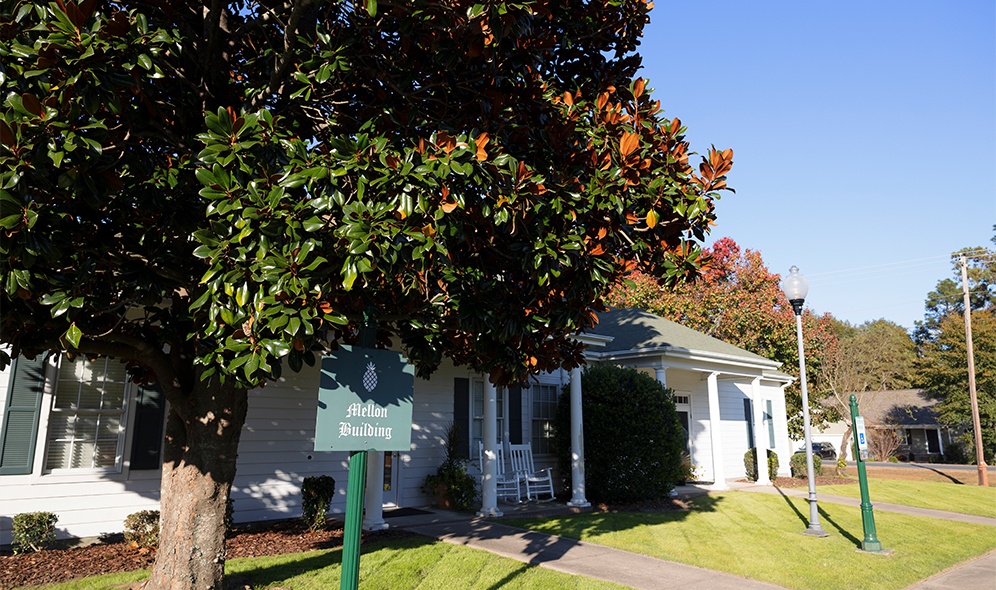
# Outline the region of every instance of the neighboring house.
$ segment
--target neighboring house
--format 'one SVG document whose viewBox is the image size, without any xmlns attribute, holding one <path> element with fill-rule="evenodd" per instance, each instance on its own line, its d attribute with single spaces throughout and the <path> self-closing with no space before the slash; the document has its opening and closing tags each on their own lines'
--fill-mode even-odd
<svg viewBox="0 0 996 590">
<path fill-rule="evenodd" d="M 906 389 L 902 390 L 870 391 L 857 393 L 860 415 L 864 418 L 867 430 L 888 428 L 896 429 L 902 442 L 896 454 L 910 461 L 926 461 L 943 457 L 946 445 L 953 443 L 956 433 L 939 423 L 933 408 L 937 402 L 927 397 L 922 389 Z M 821 429 L 814 429 L 812 438 L 814 442 L 827 442 L 832 443 L 839 456 L 842 439 L 850 422 L 850 417 L 845 421 L 833 423 Z M 795 441 L 796 448 L 804 448 L 802 441 Z M 848 458 L 853 461 L 853 453 L 848 451 Z"/>
<path fill-rule="evenodd" d="M 166 407 L 161 393 L 128 382 L 121 362 L 103 359 L 92 362 L 55 357 L 30 361 L 22 358 L 0 375 L 0 545 L 11 542 L 11 518 L 18 513 L 45 510 L 58 514 L 58 537 L 90 537 L 122 531 L 124 517 L 139 510 L 158 508 L 163 423 Z M 723 489 L 726 480 L 744 477 L 743 455 L 749 447 L 776 450 L 787 473 L 789 448 L 783 389 L 792 378 L 777 371 L 779 364 L 637 309 L 600 313 L 598 327 L 578 338 L 588 345 L 588 364 L 611 363 L 644 371 L 673 389 L 692 460 L 700 479 Z M 365 527 L 383 529 L 382 507 L 428 506 L 432 499 L 421 491 L 422 480 L 443 460 L 443 438 L 453 420 L 467 433 L 466 454 L 479 470 L 476 450 L 486 431 L 512 443 L 531 441 L 539 466 L 554 465 L 550 429 L 560 393 L 570 388 L 572 399 L 580 399 L 580 369 L 538 375 L 524 387 L 496 389 L 482 376 L 445 362 L 430 380 L 415 379 L 411 446 L 409 452 L 369 454 Z M 236 523 L 300 516 L 300 484 L 307 475 L 332 475 L 339 489 L 331 512 L 344 513 L 348 453 L 313 450 L 320 367 L 305 367 L 301 373 L 286 372 L 283 378 L 249 393 L 249 410 L 240 444 L 237 474 L 231 493 Z M 585 505 L 583 486 L 574 478 L 572 503 Z M 482 507 L 483 514 L 500 513 L 494 504 Z"/>
</svg>

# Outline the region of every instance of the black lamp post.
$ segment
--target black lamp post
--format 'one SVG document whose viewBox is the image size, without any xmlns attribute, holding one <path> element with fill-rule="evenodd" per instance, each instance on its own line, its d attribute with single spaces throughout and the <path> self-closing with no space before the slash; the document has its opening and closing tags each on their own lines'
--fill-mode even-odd
<svg viewBox="0 0 996 590">
<path fill-rule="evenodd" d="M 792 306 L 795 315 L 799 357 L 800 379 L 804 425 L 805 450 L 809 493 L 808 498 L 810 509 L 808 528 L 803 533 L 807 535 L 821 537 L 829 536 L 821 526 L 819 520 L 815 481 L 813 453 L 811 438 L 811 426 L 808 397 L 802 326 L 802 315 L 805 298 L 808 292 L 808 282 L 799 272 L 797 266 L 792 266 L 787 277 L 782 280 L 782 288 Z"/>
</svg>

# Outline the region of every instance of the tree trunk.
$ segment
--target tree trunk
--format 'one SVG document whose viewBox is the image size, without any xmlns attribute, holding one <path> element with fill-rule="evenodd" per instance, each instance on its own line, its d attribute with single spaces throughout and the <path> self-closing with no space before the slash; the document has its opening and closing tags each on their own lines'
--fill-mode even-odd
<svg viewBox="0 0 996 590">
<path fill-rule="evenodd" d="M 838 465 L 840 464 L 840 460 L 846 462 L 849 449 L 851 445 L 852 426 L 849 422 L 842 439 L 840 449 Z M 845 475 L 839 467 L 836 470 L 839 476 Z"/>
<path fill-rule="evenodd" d="M 225 520 L 227 501 L 236 470 L 237 449 L 247 410 L 247 395 L 245 390 L 232 383 L 203 382 L 198 380 L 189 393 L 176 403 L 171 399 L 171 409 L 167 419 L 161 493 L 160 541 L 151 575 L 144 589 L 196 590 L 222 588 L 225 562 Z"/>
</svg>

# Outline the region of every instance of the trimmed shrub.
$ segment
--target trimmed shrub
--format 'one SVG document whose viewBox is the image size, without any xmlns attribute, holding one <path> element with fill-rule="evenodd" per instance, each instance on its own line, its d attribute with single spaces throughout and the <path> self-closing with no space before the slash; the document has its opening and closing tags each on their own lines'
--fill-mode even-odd
<svg viewBox="0 0 996 590">
<path fill-rule="evenodd" d="M 758 471 L 755 448 L 750 448 L 744 455 L 744 461 L 746 476 L 748 480 L 757 482 L 758 478 Z M 767 448 L 768 477 L 772 480 L 777 477 L 777 473 L 779 468 L 779 463 L 777 455 L 773 450 Z"/>
<path fill-rule="evenodd" d="M 595 365 L 587 368 L 582 375 L 585 454 L 585 482 L 587 498 L 594 502 L 632 502 L 665 498 L 685 473 L 682 464 L 685 441 L 671 393 L 653 378 L 636 370 L 607 365 Z M 570 395 L 560 395 L 553 438 L 564 483 L 568 483 L 570 475 Z"/>
<path fill-rule="evenodd" d="M 124 530 L 123 534 L 126 541 L 138 547 L 147 548 L 157 547 L 159 543 L 159 532 L 160 512 L 156 510 L 143 510 L 127 516 L 124 522 Z"/>
<path fill-rule="evenodd" d="M 320 531 L 325 529 L 327 516 L 333 498 L 336 492 L 335 481 L 330 475 L 305 477 L 302 483 L 302 517 L 312 531 Z"/>
<path fill-rule="evenodd" d="M 790 462 L 790 467 L 793 478 L 807 478 L 806 457 L 805 453 L 797 453 L 792 455 Z M 813 454 L 814 476 L 822 476 L 822 458 L 817 454 Z"/>
<path fill-rule="evenodd" d="M 56 514 L 49 512 L 29 512 L 15 515 L 12 520 L 12 548 L 14 553 L 24 552 L 28 550 L 39 551 L 46 548 L 55 538 L 55 528 L 58 518 Z"/>
</svg>

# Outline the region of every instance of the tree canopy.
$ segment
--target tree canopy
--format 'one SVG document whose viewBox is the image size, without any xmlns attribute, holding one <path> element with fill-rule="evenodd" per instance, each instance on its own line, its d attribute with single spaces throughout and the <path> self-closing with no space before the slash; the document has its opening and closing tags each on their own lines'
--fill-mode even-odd
<svg viewBox="0 0 996 590">
<path fill-rule="evenodd" d="M 704 252 L 702 276 L 694 282 L 677 285 L 674 289 L 664 289 L 651 277 L 636 273 L 625 283 L 615 288 L 606 300 L 609 305 L 617 307 L 638 307 L 770 359 L 783 363 L 781 370 L 796 376 L 799 372 L 799 356 L 793 311 L 780 287 L 780 276 L 769 271 L 758 251 L 742 248 L 731 238 L 721 238 Z M 833 318 L 829 314 L 816 316 L 806 309 L 803 316 L 803 332 L 811 414 L 816 423 L 835 415 L 826 415 L 827 407 L 820 402 L 830 393 L 822 382 L 824 358 L 838 348 Z M 801 394 L 797 381 L 785 391 L 791 432 L 802 433 Z"/>
<path fill-rule="evenodd" d="M 0 10 L 0 68 L 5 92 L 0 120 L 0 266 L 3 274 L 0 343 L 27 357 L 48 351 L 125 358 L 135 380 L 158 381 L 170 403 L 164 463 L 162 547 L 149 586 L 164 585 L 172 578 L 217 585 L 224 563 L 222 520 L 246 406 L 246 390 L 314 360 L 326 347 L 355 341 L 361 322 L 377 325 L 379 345 L 399 345 L 423 377 L 447 357 L 508 384 L 537 371 L 580 363 L 582 346 L 569 336 L 592 325 L 605 291 L 637 268 L 667 286 L 696 275 L 703 240 L 732 163 L 732 151 L 710 150 L 694 170 L 680 120 L 666 117 L 637 71 L 642 61 L 636 51 L 651 6 L 646 2 L 378 2 L 352 3 L 315 0 L 202 2 L 56 0 L 52 3 L 6 2 Z M 186 565 L 162 556 L 192 556 Z"/>
</svg>

